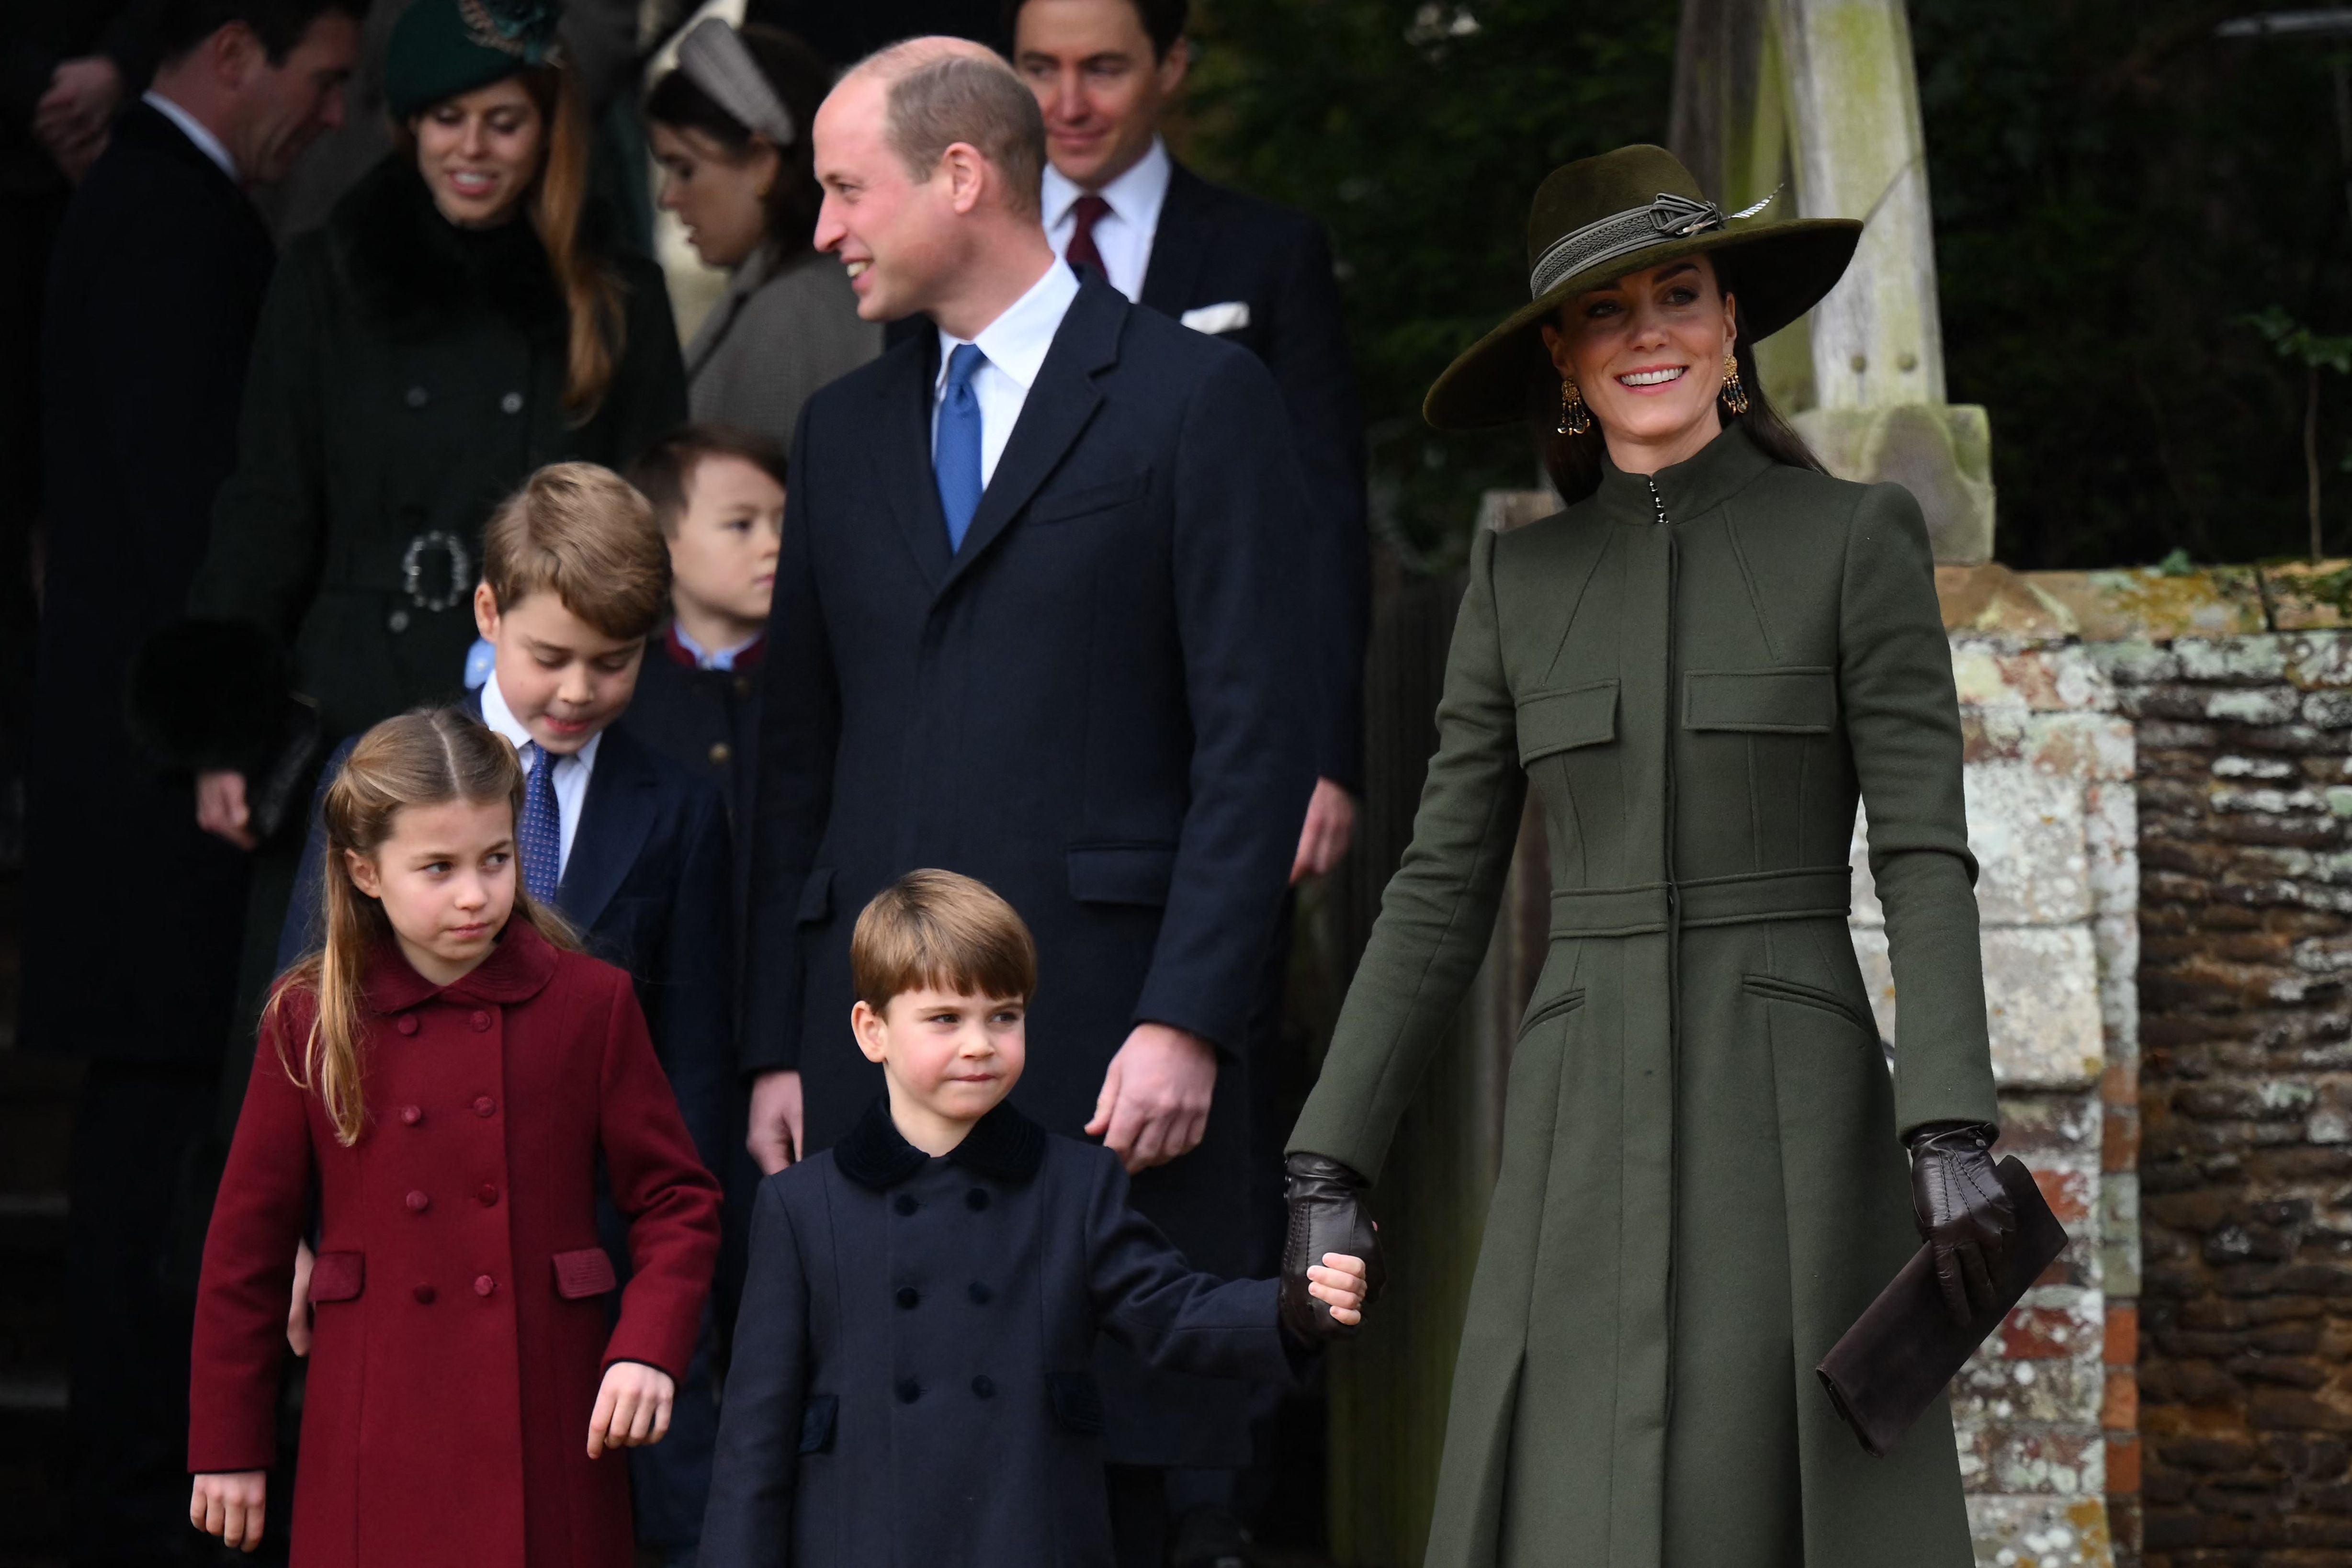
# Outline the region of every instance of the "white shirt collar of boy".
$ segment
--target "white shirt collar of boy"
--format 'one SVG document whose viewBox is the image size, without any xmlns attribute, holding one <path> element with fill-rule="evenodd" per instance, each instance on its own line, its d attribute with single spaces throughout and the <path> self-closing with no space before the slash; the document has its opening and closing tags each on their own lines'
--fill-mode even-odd
<svg viewBox="0 0 2352 1568">
<path fill-rule="evenodd" d="M 142 101 L 169 120 L 234 183 L 241 186 L 245 183 L 225 146 L 212 131 L 174 101 L 152 89 L 142 94 Z"/>
<path fill-rule="evenodd" d="M 694 661 L 697 668 L 708 671 L 733 671 L 738 658 L 759 643 L 765 633 L 757 633 L 734 644 L 714 649 L 704 647 L 681 626 L 673 622 L 672 632 L 678 644 Z M 657 648 L 649 652 L 648 658 L 660 653 Z"/>
<path fill-rule="evenodd" d="M 568 757 L 554 758 L 552 781 L 560 819 L 559 878 L 569 861 L 601 737 L 601 731 L 588 738 L 579 751 Z M 480 689 L 482 717 L 485 725 L 516 748 L 527 770 L 535 754 L 536 741 L 509 708 L 494 673 Z"/>
<path fill-rule="evenodd" d="M 1108 204 L 1110 210 L 1097 220 L 1092 234 L 1109 282 L 1130 300 L 1139 300 L 1156 236 L 1156 230 L 1172 175 L 1172 162 L 1160 138 L 1155 136 L 1146 154 L 1133 166 L 1097 192 Z M 1057 256 L 1066 256 L 1076 228 L 1075 204 L 1087 192 L 1048 163 L 1043 176 L 1043 205 L 1049 240 Z"/>
<path fill-rule="evenodd" d="M 971 340 L 986 361 L 973 375 L 971 383 L 982 416 L 982 477 L 983 488 L 991 479 L 1079 285 L 1072 269 L 1055 259 L 1029 290 Z M 939 410 L 946 390 L 948 368 L 954 350 L 964 341 L 940 329 L 939 369 L 935 377 L 931 434 L 936 451 Z"/>
</svg>

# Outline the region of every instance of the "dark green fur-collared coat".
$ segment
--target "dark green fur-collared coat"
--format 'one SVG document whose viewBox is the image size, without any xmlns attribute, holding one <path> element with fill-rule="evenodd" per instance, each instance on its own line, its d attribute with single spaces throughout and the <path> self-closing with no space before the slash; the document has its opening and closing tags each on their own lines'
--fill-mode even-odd
<svg viewBox="0 0 2352 1568">
<path fill-rule="evenodd" d="M 1508 1070 L 1503 1151 L 1459 1352 L 1427 1563 L 1431 1568 L 1967 1568 L 1971 1556 L 1948 1411 L 1940 1401 L 1886 1459 L 1871 1459 L 1837 1419 L 1811 1369 L 1916 1247 L 1901 1131 L 1929 1121 L 1995 1119 L 1954 684 L 1920 510 L 1901 487 L 1856 486 L 1773 462 L 1735 428 L 1692 459 L 1646 478 L 1609 467 L 1597 494 L 1547 520 L 1476 541 L 1437 717 L 1440 736 L 1414 830 L 1292 1144 L 1377 1176 L 1399 1117 L 1483 956 L 1528 785 L 1546 813 L 1553 887 L 1550 946 Z M 1848 847 L 1860 795 L 1903 1007 L 1891 1082 L 1848 935 Z"/>
</svg>

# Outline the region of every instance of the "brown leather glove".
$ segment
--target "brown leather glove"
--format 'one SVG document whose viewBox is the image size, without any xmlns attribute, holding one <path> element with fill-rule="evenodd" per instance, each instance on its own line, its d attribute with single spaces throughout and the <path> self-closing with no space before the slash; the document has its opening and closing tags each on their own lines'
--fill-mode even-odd
<svg viewBox="0 0 2352 1568">
<path fill-rule="evenodd" d="M 1375 1228 L 1361 1206 L 1360 1196 L 1369 1184 L 1352 1169 L 1324 1155 L 1302 1152 L 1287 1155 L 1286 1192 L 1288 1223 L 1278 1288 L 1278 1315 L 1282 1325 L 1299 1344 L 1312 1346 L 1355 1334 L 1360 1325 L 1343 1325 L 1333 1319 L 1328 1305 L 1308 1293 L 1308 1268 L 1320 1265 L 1326 1253 L 1342 1253 L 1363 1260 L 1367 1275 L 1366 1305 L 1378 1298 L 1385 1277 Z"/>
<path fill-rule="evenodd" d="M 1980 1124 L 1944 1123 L 1922 1126 L 1910 1135 L 1914 1214 L 1921 1235 L 1933 1249 L 1936 1272 L 1948 1310 L 1955 1322 L 1966 1326 L 1997 1305 L 1999 1286 L 2017 1229 L 2013 1204 L 1996 1175 L 1990 1148 L 1999 1128 Z"/>
</svg>

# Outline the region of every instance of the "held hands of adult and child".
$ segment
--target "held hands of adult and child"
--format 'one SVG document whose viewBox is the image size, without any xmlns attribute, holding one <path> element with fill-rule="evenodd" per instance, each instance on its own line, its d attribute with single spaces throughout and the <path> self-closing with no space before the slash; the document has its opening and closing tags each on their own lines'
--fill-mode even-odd
<svg viewBox="0 0 2352 1568">
<path fill-rule="evenodd" d="M 636 1362 L 615 1362 L 605 1372 L 588 1427 L 587 1454 L 593 1460 L 610 1450 L 650 1446 L 662 1440 L 669 1429 L 675 1397 L 675 1381 L 661 1370 Z M 268 1472 L 250 1470 L 194 1476 L 190 1509 L 191 1523 L 230 1547 L 254 1552 L 264 1539 Z"/>
</svg>

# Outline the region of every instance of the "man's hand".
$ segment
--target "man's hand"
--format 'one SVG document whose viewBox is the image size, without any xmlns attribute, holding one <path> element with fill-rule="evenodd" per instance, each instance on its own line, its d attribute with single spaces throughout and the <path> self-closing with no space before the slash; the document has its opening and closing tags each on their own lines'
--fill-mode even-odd
<svg viewBox="0 0 2352 1568">
<path fill-rule="evenodd" d="M 675 1383 L 667 1373 L 638 1362 L 615 1362 L 605 1373 L 592 1416 L 587 1442 L 587 1455 L 593 1461 L 607 1450 L 651 1445 L 662 1440 L 669 1427 L 675 1396 Z"/>
<path fill-rule="evenodd" d="M 242 773 L 226 769 L 201 771 L 196 778 L 197 824 L 204 831 L 249 852 L 258 843 L 249 829 L 250 816 L 247 798 L 247 782 Z"/>
<path fill-rule="evenodd" d="M 194 1527 L 221 1538 L 225 1545 L 251 1552 L 258 1548 L 264 1531 L 267 1471 L 252 1471 L 202 1474 L 194 1476 L 189 1514 Z"/>
<path fill-rule="evenodd" d="M 746 1146 L 763 1173 L 771 1176 L 786 1168 L 800 1157 L 804 1145 L 804 1118 L 802 1079 L 796 1070 L 760 1073 L 752 1084 Z"/>
<path fill-rule="evenodd" d="M 1084 1130 L 1088 1136 L 1101 1136 L 1106 1146 L 1118 1155 L 1129 1175 L 1173 1161 L 1198 1145 L 1205 1131 L 1218 1070 L 1214 1048 L 1198 1037 L 1167 1025 L 1139 1023 L 1109 1064 L 1094 1116 Z"/>
<path fill-rule="evenodd" d="M 1328 779 L 1318 779 L 1312 792 L 1289 880 L 1294 886 L 1307 875 L 1327 874 L 1341 862 L 1351 845 L 1355 818 L 1355 802 L 1345 788 Z"/>
<path fill-rule="evenodd" d="M 115 110 L 122 97 L 122 82 L 118 67 L 107 57 L 94 56 L 64 61 L 56 68 L 48 88 L 35 108 L 33 132 L 69 179 L 77 183 L 104 147 Z"/>
<path fill-rule="evenodd" d="M 287 1336 L 292 1354 L 299 1357 L 307 1357 L 311 1348 L 313 1325 L 312 1313 L 308 1292 L 316 1256 L 307 1241 L 299 1243 L 288 1317 Z"/>
</svg>

